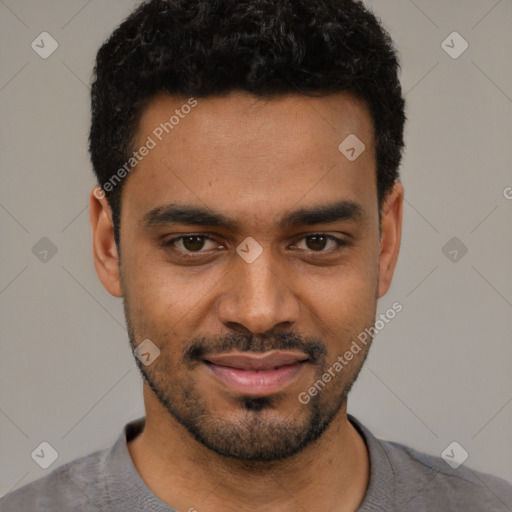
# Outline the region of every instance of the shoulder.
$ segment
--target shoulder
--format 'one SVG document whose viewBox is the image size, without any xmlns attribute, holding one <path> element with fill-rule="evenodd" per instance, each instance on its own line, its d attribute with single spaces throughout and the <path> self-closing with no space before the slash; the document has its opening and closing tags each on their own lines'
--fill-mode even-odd
<svg viewBox="0 0 512 512">
<path fill-rule="evenodd" d="M 370 459 L 370 482 L 360 511 L 364 512 L 382 509 L 421 512 L 440 510 L 444 512 L 483 512 L 510 512 L 512 508 L 512 484 L 500 478 L 471 469 L 465 460 L 463 464 L 455 463 L 457 456 L 457 448 L 449 452 L 446 461 L 440 456 L 430 455 L 403 444 L 378 438 L 355 418 L 349 414 L 349 420 L 362 436 L 367 446 Z"/>
<path fill-rule="evenodd" d="M 86 512 L 102 510 L 100 502 L 99 490 L 105 487 L 103 479 L 105 461 L 110 449 L 97 451 L 56 468 L 48 475 L 24 486 L 19 489 L 8 494 L 0 500 L 0 511 L 5 512 L 20 512 L 70 510 L 78 510 Z"/>
<path fill-rule="evenodd" d="M 394 472 L 396 496 L 397 503 L 401 503 L 411 510 L 464 510 L 468 512 L 485 510 L 491 512 L 511 511 L 512 506 L 512 484 L 498 477 L 472 469 L 465 464 L 453 468 L 441 457 L 428 454 L 396 442 L 378 440 Z"/>
</svg>

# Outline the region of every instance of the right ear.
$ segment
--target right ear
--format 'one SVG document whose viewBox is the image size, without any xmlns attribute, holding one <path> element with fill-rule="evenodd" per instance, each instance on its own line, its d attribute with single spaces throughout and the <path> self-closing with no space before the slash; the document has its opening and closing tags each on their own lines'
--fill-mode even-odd
<svg viewBox="0 0 512 512">
<path fill-rule="evenodd" d="M 107 291 L 112 295 L 116 297 L 122 297 L 122 291 L 120 279 L 120 265 L 117 248 L 115 241 L 112 217 L 112 211 L 103 191 L 99 186 L 95 186 L 92 190 L 90 196 L 90 219 L 92 231 L 93 253 L 94 263 L 98 277 Z"/>
</svg>

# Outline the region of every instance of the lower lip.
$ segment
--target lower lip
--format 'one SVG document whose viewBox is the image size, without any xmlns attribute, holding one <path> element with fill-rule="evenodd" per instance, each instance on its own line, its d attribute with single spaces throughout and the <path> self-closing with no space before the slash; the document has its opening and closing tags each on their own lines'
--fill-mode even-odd
<svg viewBox="0 0 512 512">
<path fill-rule="evenodd" d="M 223 383 L 233 390 L 248 396 L 257 396 L 268 395 L 280 391 L 294 380 L 306 364 L 305 362 L 298 362 L 293 364 L 283 366 L 276 369 L 259 371 L 235 369 L 235 368 L 217 365 L 210 363 L 205 363 L 207 368 Z"/>
</svg>

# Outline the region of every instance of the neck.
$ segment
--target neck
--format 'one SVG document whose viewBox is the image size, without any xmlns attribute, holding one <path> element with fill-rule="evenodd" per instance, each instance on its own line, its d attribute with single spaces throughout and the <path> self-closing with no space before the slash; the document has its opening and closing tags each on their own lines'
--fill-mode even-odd
<svg viewBox="0 0 512 512">
<path fill-rule="evenodd" d="M 210 512 L 221 510 L 228 512 L 250 510 L 288 512 L 299 510 L 322 510 L 326 512 L 336 512 L 355 511 L 363 500 L 369 481 L 369 459 L 365 443 L 357 431 L 347 419 L 345 403 L 329 427 L 319 439 L 294 456 L 284 460 L 272 462 L 262 462 L 242 461 L 217 455 L 198 442 L 158 404 L 154 403 L 145 389 L 146 421 L 144 431 L 128 444 L 131 457 L 137 470 L 147 486 L 162 501 L 179 510 Z"/>
</svg>

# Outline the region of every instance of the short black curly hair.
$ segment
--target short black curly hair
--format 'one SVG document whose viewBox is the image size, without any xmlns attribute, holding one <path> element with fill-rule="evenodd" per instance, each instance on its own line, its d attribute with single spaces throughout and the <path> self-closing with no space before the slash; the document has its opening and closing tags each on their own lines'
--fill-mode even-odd
<svg viewBox="0 0 512 512">
<path fill-rule="evenodd" d="M 142 3 L 113 33 L 98 51 L 91 93 L 92 120 L 89 143 L 92 164 L 99 184 L 103 186 L 130 158 L 139 121 L 145 106 L 160 91 L 176 96 L 204 98 L 224 95 L 237 90 L 251 93 L 261 98 L 296 93 L 314 97 L 347 90 L 362 99 L 369 108 L 375 126 L 377 185 L 379 207 L 397 178 L 404 144 L 405 104 L 398 75 L 400 65 L 392 40 L 375 16 L 359 0 L 150 0 Z M 114 234 L 119 249 L 119 239 L 122 183 L 103 189 L 113 212 Z"/>
</svg>

